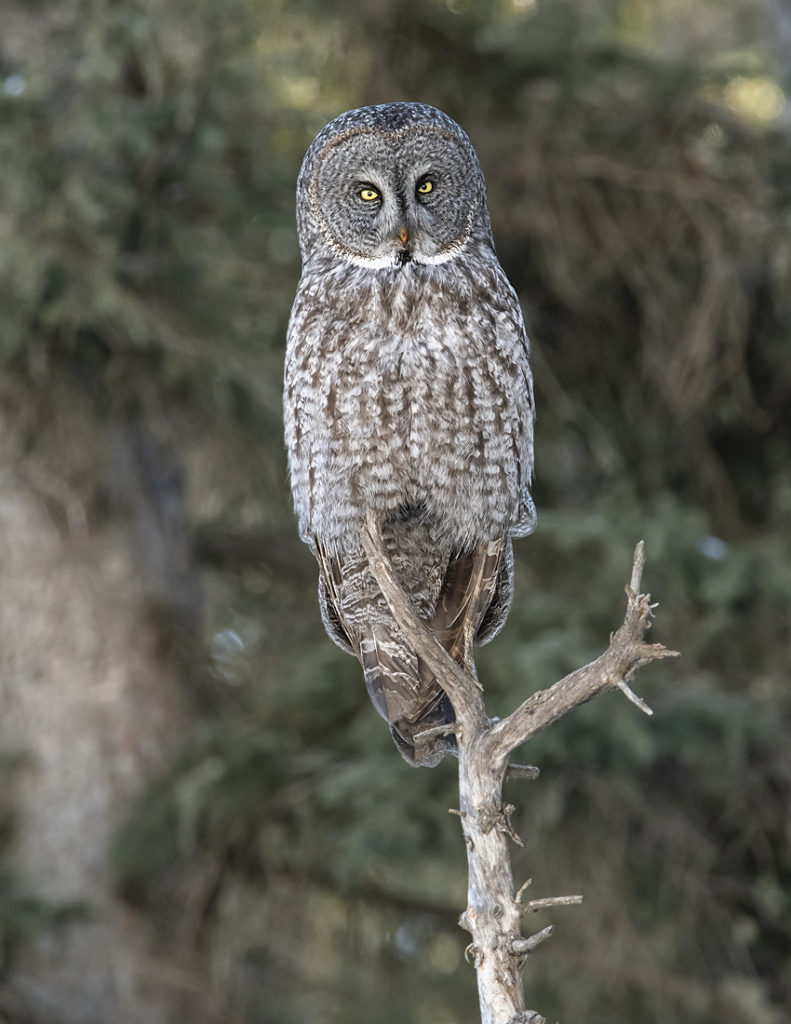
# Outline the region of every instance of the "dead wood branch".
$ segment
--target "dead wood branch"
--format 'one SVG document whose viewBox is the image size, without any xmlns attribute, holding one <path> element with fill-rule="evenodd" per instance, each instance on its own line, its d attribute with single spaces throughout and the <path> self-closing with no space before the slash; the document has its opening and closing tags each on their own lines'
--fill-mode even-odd
<svg viewBox="0 0 791 1024">
<path fill-rule="evenodd" d="M 676 654 L 660 644 L 645 643 L 653 607 L 649 595 L 640 593 L 645 549 L 641 540 L 635 549 L 630 583 L 626 586 L 627 608 L 623 624 L 611 637 L 608 648 L 600 657 L 551 686 L 528 697 L 513 713 L 501 720 L 490 720 L 486 713 L 481 688 L 474 673 L 454 662 L 418 615 L 397 582 L 385 548 L 379 519 L 372 512 L 367 518 L 362 540 L 373 572 L 397 622 L 415 651 L 429 666 L 450 698 L 457 716 L 453 728 L 457 738 L 459 758 L 459 813 L 467 849 L 469 878 L 467 906 L 458 922 L 473 935 L 466 953 L 476 968 L 482 1024 L 539 1024 L 544 1018 L 525 1009 L 522 972 L 526 958 L 552 933 L 552 925 L 525 939 L 520 932 L 520 919 L 526 912 L 581 902 L 582 896 L 550 897 L 523 903 L 521 897 L 526 885 L 515 896 L 507 841 L 520 842 L 510 820 L 514 807 L 502 803 L 502 786 L 507 773 L 535 778 L 536 770 L 526 766 L 508 766 L 508 754 L 516 747 L 576 707 L 609 690 L 618 689 L 648 715 L 650 708 L 630 689 L 628 682 L 642 665 Z"/>
</svg>

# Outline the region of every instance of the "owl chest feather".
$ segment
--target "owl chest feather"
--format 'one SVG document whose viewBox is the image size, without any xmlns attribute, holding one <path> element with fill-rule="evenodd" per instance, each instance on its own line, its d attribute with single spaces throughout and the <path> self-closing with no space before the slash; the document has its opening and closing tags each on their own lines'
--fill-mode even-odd
<svg viewBox="0 0 791 1024">
<path fill-rule="evenodd" d="M 304 531 L 341 546 L 358 533 L 367 508 L 390 512 L 406 506 L 419 507 L 448 524 L 449 534 L 472 543 L 484 535 L 503 533 L 518 501 L 518 453 L 516 443 L 524 385 L 514 338 L 514 351 L 498 351 L 497 312 L 472 303 L 465 288 L 449 288 L 438 274 L 408 277 L 404 274 L 386 287 L 368 288 L 357 306 L 332 303 L 333 316 L 323 317 L 320 330 L 306 331 L 292 356 L 291 376 L 304 380 L 291 424 L 287 422 L 293 488 Z"/>
</svg>

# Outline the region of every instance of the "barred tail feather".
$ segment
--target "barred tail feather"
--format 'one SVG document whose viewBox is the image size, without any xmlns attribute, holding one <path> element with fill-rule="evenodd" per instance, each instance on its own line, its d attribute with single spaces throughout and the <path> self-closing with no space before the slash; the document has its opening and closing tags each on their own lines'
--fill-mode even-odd
<svg viewBox="0 0 791 1024">
<path fill-rule="evenodd" d="M 334 642 L 356 655 L 362 666 L 369 696 L 380 715 L 389 722 L 396 747 L 411 764 L 432 766 L 457 747 L 453 733 L 423 737 L 421 733 L 456 720 L 452 705 L 431 671 L 413 651 L 392 615 L 361 551 L 329 556 L 315 540 L 314 549 L 320 569 L 319 595 L 324 623 Z M 412 598 L 418 614 L 427 621 L 446 650 L 458 662 L 474 673 L 472 641 L 485 642 L 499 630 L 509 607 L 512 572 L 510 539 L 481 544 L 471 551 L 443 558 L 424 536 L 422 550 L 412 550 L 410 559 L 394 558 L 394 566 L 401 585 Z M 399 536 L 400 551 L 404 551 L 404 536 Z"/>
</svg>

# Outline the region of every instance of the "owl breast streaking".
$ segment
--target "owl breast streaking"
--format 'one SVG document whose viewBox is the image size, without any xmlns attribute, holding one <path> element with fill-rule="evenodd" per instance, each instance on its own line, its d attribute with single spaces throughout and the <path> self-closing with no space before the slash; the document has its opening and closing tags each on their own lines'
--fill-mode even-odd
<svg viewBox="0 0 791 1024">
<path fill-rule="evenodd" d="M 400 631 L 368 566 L 360 538 L 368 509 L 377 512 L 397 579 L 450 655 L 463 664 L 471 664 L 470 643 L 485 643 L 500 631 L 510 607 L 513 570 L 511 539 L 531 532 L 536 518 L 528 489 L 532 473 L 534 409 L 528 343 L 518 301 L 494 252 L 482 170 L 466 133 L 442 111 L 420 103 L 394 103 L 348 111 L 323 128 L 308 150 L 297 183 L 297 210 L 303 269 L 289 325 L 285 374 L 285 424 L 291 481 L 302 539 L 310 545 L 319 564 L 319 598 L 324 624 L 333 640 L 360 660 L 371 700 L 389 724 L 398 749 L 410 763 L 432 765 L 456 745 L 452 737 L 420 734 L 455 717 L 449 699 Z"/>
</svg>

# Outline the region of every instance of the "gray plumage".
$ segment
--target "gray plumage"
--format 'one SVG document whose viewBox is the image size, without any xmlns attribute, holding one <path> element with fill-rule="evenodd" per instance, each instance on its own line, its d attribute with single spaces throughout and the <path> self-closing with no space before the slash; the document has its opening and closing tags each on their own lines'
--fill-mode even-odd
<svg viewBox="0 0 791 1024">
<path fill-rule="evenodd" d="M 291 481 L 302 540 L 310 544 L 319 564 L 319 595 L 323 621 L 331 638 L 361 661 L 370 698 L 388 723 L 402 755 L 412 763 L 434 765 L 454 744 L 453 737 L 420 737 L 421 731 L 453 719 L 453 708 L 431 673 L 409 647 L 371 573 L 360 541 L 367 509 L 381 514 L 385 541 L 399 581 L 453 658 L 471 666 L 470 641 L 485 643 L 500 631 L 510 607 L 513 570 L 511 539 L 531 532 L 536 517 L 528 489 L 533 467 L 533 399 L 527 339 L 518 300 L 495 256 L 482 171 L 467 134 L 445 114 L 422 103 L 394 103 L 348 111 L 323 128 L 308 150 L 297 182 L 297 209 L 303 269 L 289 325 L 285 374 L 285 425 Z"/>
</svg>

